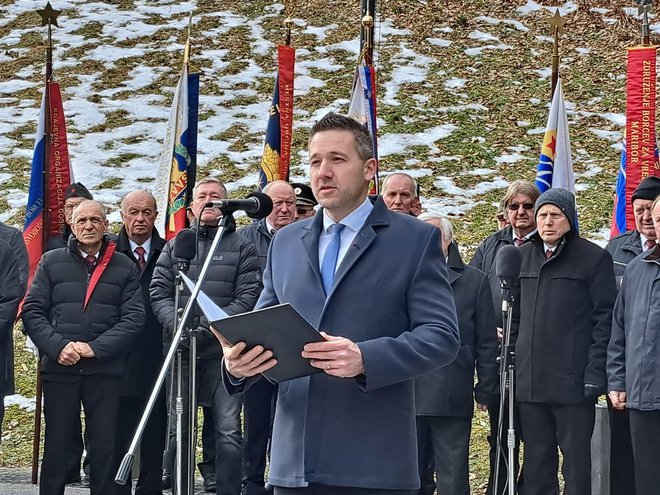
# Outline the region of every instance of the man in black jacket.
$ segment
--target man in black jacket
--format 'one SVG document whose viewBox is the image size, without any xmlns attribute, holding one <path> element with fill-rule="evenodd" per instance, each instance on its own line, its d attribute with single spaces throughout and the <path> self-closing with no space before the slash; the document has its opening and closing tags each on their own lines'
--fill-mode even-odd
<svg viewBox="0 0 660 495">
<path fill-rule="evenodd" d="M 458 318 L 461 346 L 456 360 L 451 364 L 415 378 L 415 401 L 420 469 L 420 480 L 426 480 L 426 457 L 429 450 L 434 454 L 437 492 L 441 494 L 470 495 L 468 462 L 471 425 L 475 400 L 479 409 L 485 411 L 488 404 L 497 404 L 498 388 L 498 346 L 495 319 L 491 304 L 491 295 L 487 276 L 481 271 L 462 262 L 457 246 L 453 242 L 453 230 L 450 222 L 445 218 L 430 215 L 419 217 L 441 229 L 442 249 L 448 264 L 448 279 L 451 285 Z M 434 492 L 423 487 L 419 494 Z M 478 380 L 474 383 L 475 364 Z"/>
<path fill-rule="evenodd" d="M 215 441 L 215 473 L 217 492 L 224 495 L 238 495 L 241 488 L 241 450 L 242 444 L 240 418 L 241 397 L 230 397 L 221 384 L 221 365 L 222 349 L 215 337 L 208 331 L 208 322 L 198 313 L 200 324 L 197 341 L 197 384 L 199 388 L 198 403 L 206 409 L 205 417 L 212 421 Z M 259 261 L 254 244 L 234 231 L 235 227 L 231 222 L 215 253 L 211 254 L 212 258 L 202 289 L 209 297 L 229 315 L 252 311 L 261 290 L 261 275 Z M 216 208 L 205 206 L 208 202 L 227 198 L 226 190 L 221 182 L 211 177 L 198 182 L 193 192 L 192 210 L 196 221 L 192 229 L 198 234 L 197 251 L 187 275 L 195 281 L 217 232 L 221 212 Z M 167 243 L 157 263 L 150 288 L 152 307 L 169 340 L 175 318 L 174 312 L 175 278 L 177 270 L 174 254 L 175 239 Z M 181 299 L 181 307 L 185 306 L 189 296 L 184 292 Z M 205 488 L 212 489 L 207 470 Z M 184 383 L 187 383 L 187 372 L 184 368 Z M 184 410 L 190 409 L 184 402 Z"/>
<path fill-rule="evenodd" d="M 516 358 L 516 392 L 524 441 L 523 484 L 520 490 L 521 495 L 535 495 L 559 493 L 557 472 L 558 464 L 557 445 L 563 454 L 562 470 L 567 494 L 591 494 L 591 456 L 590 443 L 595 417 L 594 405 L 598 396 L 606 392 L 605 362 L 612 321 L 612 310 L 616 293 L 612 259 L 607 251 L 580 237 L 575 227 L 576 212 L 574 194 L 562 189 L 549 189 L 536 201 L 535 214 L 540 238 L 521 247 L 520 292 L 520 320 L 515 322 L 512 329 Z"/>
<path fill-rule="evenodd" d="M 8 226 L 0 221 L 0 278 L 1 282 L 0 293 L 0 434 L 4 415 L 4 397 L 15 393 L 14 382 L 13 328 L 17 314 L 19 304 L 25 293 L 27 273 L 27 252 L 21 233 L 16 229 Z"/>
<path fill-rule="evenodd" d="M 83 404 L 90 446 L 92 492 L 101 495 L 115 494 L 114 476 L 117 466 L 114 462 L 117 415 L 122 379 L 128 354 L 144 322 L 144 310 L 139 286 L 138 269 L 125 255 L 115 252 L 116 245 L 103 235 L 108 225 L 102 204 L 94 201 L 84 201 L 73 211 L 73 228 L 76 238 L 70 238 L 68 247 L 49 251 L 42 257 L 23 308 L 23 321 L 27 332 L 43 355 L 40 365 L 43 384 L 46 424 L 44 453 L 39 491 L 43 495 L 62 495 L 67 480 L 68 462 L 77 452 L 77 446 L 70 442 L 80 427 L 80 402 Z"/>
<path fill-rule="evenodd" d="M 533 182 L 518 180 L 511 183 L 501 201 L 501 208 L 507 214 L 508 225 L 486 238 L 479 246 L 474 256 L 470 262 L 470 266 L 480 269 L 488 275 L 490 285 L 495 317 L 499 327 L 503 326 L 501 314 L 501 289 L 496 273 L 496 263 L 497 255 L 502 247 L 508 245 L 521 246 L 526 243 L 538 238 L 535 218 L 533 214 L 534 203 L 541 193 Z M 508 428 L 508 414 L 499 422 L 499 403 L 488 405 L 490 432 L 488 439 L 490 446 L 490 471 L 487 491 L 487 495 L 501 495 L 507 492 L 507 468 L 505 462 L 507 458 L 507 451 L 506 442 L 502 441 L 500 452 L 496 456 L 498 430 L 505 432 Z M 516 465 L 514 469 L 516 479 L 519 471 L 518 460 L 519 456 L 520 432 L 517 410 L 514 410 L 514 426 L 516 433 L 516 440 L 514 456 Z M 497 488 L 493 489 L 496 469 L 496 459 L 499 464 L 499 474 Z"/>
<path fill-rule="evenodd" d="M 140 283 L 143 299 L 145 315 L 145 322 L 130 356 L 122 387 L 117 436 L 117 458 L 119 462 L 128 448 L 155 382 L 163 360 L 162 328 L 151 307 L 149 296 L 149 287 L 156 263 L 166 243 L 153 226 L 158 214 L 155 200 L 152 194 L 143 190 L 137 190 L 130 193 L 123 198 L 120 212 L 123 224 L 117 239 L 117 251 L 125 254 L 140 269 Z M 139 449 L 139 478 L 136 485 L 135 495 L 162 495 L 161 483 L 162 458 L 166 437 L 166 411 L 164 390 L 162 390 L 144 430 Z M 130 477 L 128 484 L 118 487 L 117 493 L 131 494 Z"/>
<path fill-rule="evenodd" d="M 245 425 L 243 459 L 243 495 L 262 495 L 266 493 L 264 481 L 267 453 L 271 430 L 271 420 L 276 400 L 277 386 L 263 377 L 243 394 Z M 263 190 L 273 201 L 273 210 L 267 217 L 242 228 L 238 232 L 255 244 L 259 256 L 261 271 L 265 269 L 269 245 L 276 232 L 283 227 L 292 223 L 296 214 L 296 202 L 297 198 L 292 185 L 285 181 L 278 180 L 268 183 Z"/>
</svg>

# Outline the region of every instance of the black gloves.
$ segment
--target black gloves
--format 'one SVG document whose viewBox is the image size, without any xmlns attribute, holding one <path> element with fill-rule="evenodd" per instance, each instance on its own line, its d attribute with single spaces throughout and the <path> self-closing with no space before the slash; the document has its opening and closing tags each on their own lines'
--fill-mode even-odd
<svg viewBox="0 0 660 495">
<path fill-rule="evenodd" d="M 601 395 L 605 393 L 604 387 L 594 384 L 588 383 L 584 383 L 584 394 L 585 398 L 590 399 L 597 399 Z"/>
</svg>

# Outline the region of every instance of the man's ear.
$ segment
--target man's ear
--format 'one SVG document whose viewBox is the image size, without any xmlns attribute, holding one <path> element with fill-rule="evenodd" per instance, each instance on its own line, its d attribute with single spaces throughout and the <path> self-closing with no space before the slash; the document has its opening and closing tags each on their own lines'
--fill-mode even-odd
<svg viewBox="0 0 660 495">
<path fill-rule="evenodd" d="M 365 180 L 368 182 L 374 179 L 376 171 L 377 163 L 376 159 L 375 158 L 371 158 L 365 161 Z"/>
</svg>

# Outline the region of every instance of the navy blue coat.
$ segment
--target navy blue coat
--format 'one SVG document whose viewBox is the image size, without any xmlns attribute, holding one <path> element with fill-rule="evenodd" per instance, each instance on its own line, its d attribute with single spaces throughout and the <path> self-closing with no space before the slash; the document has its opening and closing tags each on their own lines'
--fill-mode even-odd
<svg viewBox="0 0 660 495">
<path fill-rule="evenodd" d="M 412 217 L 389 211 L 379 199 L 337 270 L 334 287 L 327 300 L 322 286 L 318 256 L 318 243 L 322 225 L 322 210 L 312 218 L 284 227 L 272 241 L 264 278 L 264 289 L 256 307 L 261 308 L 288 302 L 316 327 L 332 335 L 345 337 L 357 343 L 364 361 L 365 375 L 354 379 L 341 379 L 321 373 L 280 383 L 273 433 L 269 482 L 276 486 L 292 487 L 315 483 L 334 486 L 393 489 L 414 489 L 419 487 L 413 377 L 454 361 L 459 347 L 459 337 L 453 299 L 437 229 Z"/>
</svg>

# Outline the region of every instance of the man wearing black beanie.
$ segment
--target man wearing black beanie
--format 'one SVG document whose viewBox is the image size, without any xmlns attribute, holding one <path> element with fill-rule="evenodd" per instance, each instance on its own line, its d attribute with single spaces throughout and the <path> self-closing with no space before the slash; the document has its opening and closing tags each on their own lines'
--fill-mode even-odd
<svg viewBox="0 0 660 495">
<path fill-rule="evenodd" d="M 512 338 L 515 342 L 516 368 L 516 393 L 524 442 L 521 495 L 536 495 L 559 492 L 557 470 L 559 462 L 558 447 L 563 455 L 562 471 L 567 494 L 591 494 L 591 457 L 590 442 L 595 420 L 594 405 L 598 396 L 606 392 L 605 358 L 611 331 L 612 313 L 616 292 L 612 261 L 609 253 L 595 244 L 580 237 L 576 229 L 575 196 L 568 191 L 555 188 L 545 192 L 536 201 L 535 216 L 539 237 L 521 246 L 519 317 L 512 325 Z"/>
<path fill-rule="evenodd" d="M 654 247 L 656 243 L 656 234 L 651 214 L 651 206 L 654 200 L 660 193 L 660 177 L 648 176 L 639 183 L 632 196 L 632 205 L 635 222 L 634 229 L 624 232 L 610 240 L 606 248 L 613 258 L 615 273 L 618 287 L 628 264 L 641 253 Z M 610 495 L 635 495 L 634 465 L 627 408 L 620 410 L 613 409 L 609 396 L 607 399 L 611 432 L 610 483 Z"/>
</svg>

